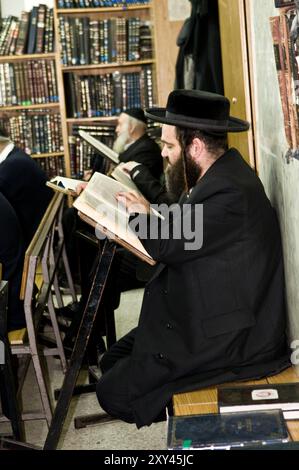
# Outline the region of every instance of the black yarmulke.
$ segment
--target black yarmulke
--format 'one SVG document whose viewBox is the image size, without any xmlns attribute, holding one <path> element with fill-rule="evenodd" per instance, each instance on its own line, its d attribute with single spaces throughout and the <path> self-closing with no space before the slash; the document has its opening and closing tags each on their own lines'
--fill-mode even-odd
<svg viewBox="0 0 299 470">
<path fill-rule="evenodd" d="M 122 112 L 134 118 L 147 124 L 147 120 L 144 113 L 143 109 L 139 108 L 132 108 L 124 111 Z"/>
</svg>

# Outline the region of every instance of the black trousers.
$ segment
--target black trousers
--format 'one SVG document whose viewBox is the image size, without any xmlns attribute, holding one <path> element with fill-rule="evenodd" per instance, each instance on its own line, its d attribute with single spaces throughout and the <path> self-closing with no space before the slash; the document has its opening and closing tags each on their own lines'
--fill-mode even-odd
<svg viewBox="0 0 299 470">
<path fill-rule="evenodd" d="M 134 343 L 136 327 L 117 342 L 105 353 L 100 362 L 100 367 L 103 374 L 97 385 L 96 391 L 98 400 L 101 407 L 110 415 L 129 423 L 135 423 L 134 415 L 131 408 L 128 390 L 129 388 L 129 363 L 128 359 L 132 351 Z"/>
<path fill-rule="evenodd" d="M 12 207 L 2 194 L 0 194 L 0 261 L 3 271 L 2 275 L 4 280 L 8 281 L 8 306 L 7 325 L 8 331 L 16 329 L 22 328 L 26 325 L 23 302 L 19 299 L 22 277 L 24 256 L 25 250 L 21 231 L 17 217 Z"/>
<path fill-rule="evenodd" d="M 100 405 L 105 412 L 112 416 L 128 423 L 136 423 L 134 413 L 131 407 L 129 390 L 130 380 L 130 357 L 133 347 L 137 328 L 135 328 L 113 345 L 103 356 L 100 362 L 100 367 L 103 374 L 98 383 L 96 389 L 97 397 Z M 153 422 L 160 422 L 166 420 L 166 409 L 162 409 Z M 172 413 L 171 404 L 167 406 L 169 412 Z"/>
</svg>

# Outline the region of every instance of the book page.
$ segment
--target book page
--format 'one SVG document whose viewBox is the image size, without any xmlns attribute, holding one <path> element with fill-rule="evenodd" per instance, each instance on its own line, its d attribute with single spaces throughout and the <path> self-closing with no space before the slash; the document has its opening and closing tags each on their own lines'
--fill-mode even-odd
<svg viewBox="0 0 299 470">
<path fill-rule="evenodd" d="M 116 194 L 121 191 L 127 192 L 129 190 L 128 187 L 117 181 L 107 176 L 100 173 L 95 172 L 88 184 L 83 192 L 85 201 L 95 210 L 102 202 L 109 206 L 111 210 L 119 211 L 125 213 L 127 220 L 129 216 L 126 210 L 126 208 L 119 203 L 116 198 Z"/>
<path fill-rule="evenodd" d="M 76 192 L 76 188 L 78 184 L 83 183 L 87 183 L 82 180 L 79 180 L 65 177 L 55 176 L 57 177 L 51 179 L 50 182 L 50 183 L 55 184 L 60 187 L 68 190 L 72 190 L 72 191 Z"/>
<path fill-rule="evenodd" d="M 97 210 L 99 205 L 103 202 L 109 206 L 111 210 L 118 211 L 125 213 L 128 220 L 129 216 L 126 210 L 125 206 L 121 205 L 116 198 L 116 194 L 119 192 L 127 192 L 133 190 L 121 182 L 117 181 L 112 178 L 107 176 L 100 173 L 95 172 L 88 184 L 83 192 L 85 200 L 90 206 Z M 158 212 L 155 209 L 151 208 L 151 212 L 156 216 L 164 220 L 164 217 Z M 134 190 L 139 194 L 142 195 L 138 189 Z"/>
<path fill-rule="evenodd" d="M 102 142 L 97 139 L 88 133 L 82 130 L 79 130 L 79 135 L 87 142 L 91 145 L 100 153 L 104 156 L 109 158 L 112 161 L 117 164 L 119 164 L 119 159 L 118 154 Z"/>
<path fill-rule="evenodd" d="M 124 241 L 129 245 L 128 248 L 132 247 L 149 260 L 153 261 L 149 264 L 155 264 L 153 260 L 136 235 L 131 229 L 128 224 L 128 217 L 123 213 L 112 210 L 105 210 L 103 206 L 97 209 L 87 204 L 85 191 L 83 191 L 81 195 L 76 199 L 73 205 L 78 211 L 86 215 L 98 224 L 100 233 L 106 233 L 106 229 L 111 233 L 106 235 L 117 242 L 118 238 Z M 117 235 L 115 239 L 113 235 Z"/>
<path fill-rule="evenodd" d="M 120 163 L 119 165 L 115 167 L 111 174 L 112 177 L 126 186 L 129 190 L 133 190 L 138 192 L 139 193 L 140 193 L 139 189 L 131 178 L 130 175 L 123 170 L 123 165 L 124 167 L 125 163 Z"/>
</svg>

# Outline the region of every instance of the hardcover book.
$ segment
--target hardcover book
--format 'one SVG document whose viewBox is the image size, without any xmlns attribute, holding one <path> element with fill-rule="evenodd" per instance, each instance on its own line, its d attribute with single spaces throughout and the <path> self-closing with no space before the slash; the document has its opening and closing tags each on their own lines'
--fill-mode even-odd
<svg viewBox="0 0 299 470">
<path fill-rule="evenodd" d="M 293 1 L 287 0 L 275 0 L 275 7 L 278 8 L 292 6 L 295 4 L 294 0 Z"/>
<path fill-rule="evenodd" d="M 219 387 L 217 392 L 218 394 L 218 405 L 220 413 L 260 410 L 279 409 L 283 410 L 284 419 L 299 419 L 299 383 L 285 383 L 283 384 L 271 384 L 234 387 Z"/>
<path fill-rule="evenodd" d="M 56 191 L 62 192 L 69 195 L 76 195 L 76 188 L 79 183 L 85 183 L 84 181 L 65 177 L 56 176 L 46 183 L 46 185 L 50 187 Z"/>
<path fill-rule="evenodd" d="M 111 176 L 118 181 L 123 184 L 130 190 L 136 191 L 139 192 L 139 189 L 131 178 L 129 174 L 124 170 L 125 163 L 119 163 L 121 164 L 117 165 L 111 173 Z"/>
<path fill-rule="evenodd" d="M 168 425 L 167 445 L 168 449 L 179 449 L 214 450 L 221 449 L 242 448 L 267 445 L 280 443 L 288 441 L 288 431 L 281 410 L 270 410 L 266 411 L 219 414 L 207 414 L 175 417 L 170 415 Z"/>
<path fill-rule="evenodd" d="M 107 236 L 126 248 L 144 261 L 152 265 L 157 264 L 143 246 L 136 234 L 129 226 L 129 214 L 124 206 L 119 203 L 116 198 L 116 193 L 129 191 L 127 187 L 121 183 L 105 175 L 96 172 L 92 176 L 85 189 L 75 201 L 73 205 L 80 213 L 81 218 Z M 153 211 L 155 215 L 161 217 L 156 211 Z"/>
<path fill-rule="evenodd" d="M 105 157 L 107 157 L 114 163 L 119 164 L 119 161 L 118 154 L 111 149 L 103 143 L 91 135 L 86 132 L 82 130 L 79 130 L 79 135 L 87 142 L 91 145 L 101 154 Z"/>
</svg>

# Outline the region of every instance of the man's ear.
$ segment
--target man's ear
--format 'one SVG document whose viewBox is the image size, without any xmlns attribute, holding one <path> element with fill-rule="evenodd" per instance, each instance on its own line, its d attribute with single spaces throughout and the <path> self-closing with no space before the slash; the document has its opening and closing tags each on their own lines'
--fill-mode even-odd
<svg viewBox="0 0 299 470">
<path fill-rule="evenodd" d="M 193 140 L 189 147 L 189 152 L 191 157 L 196 161 L 197 161 L 201 154 L 204 148 L 204 143 L 197 137 L 193 139 Z"/>
</svg>

